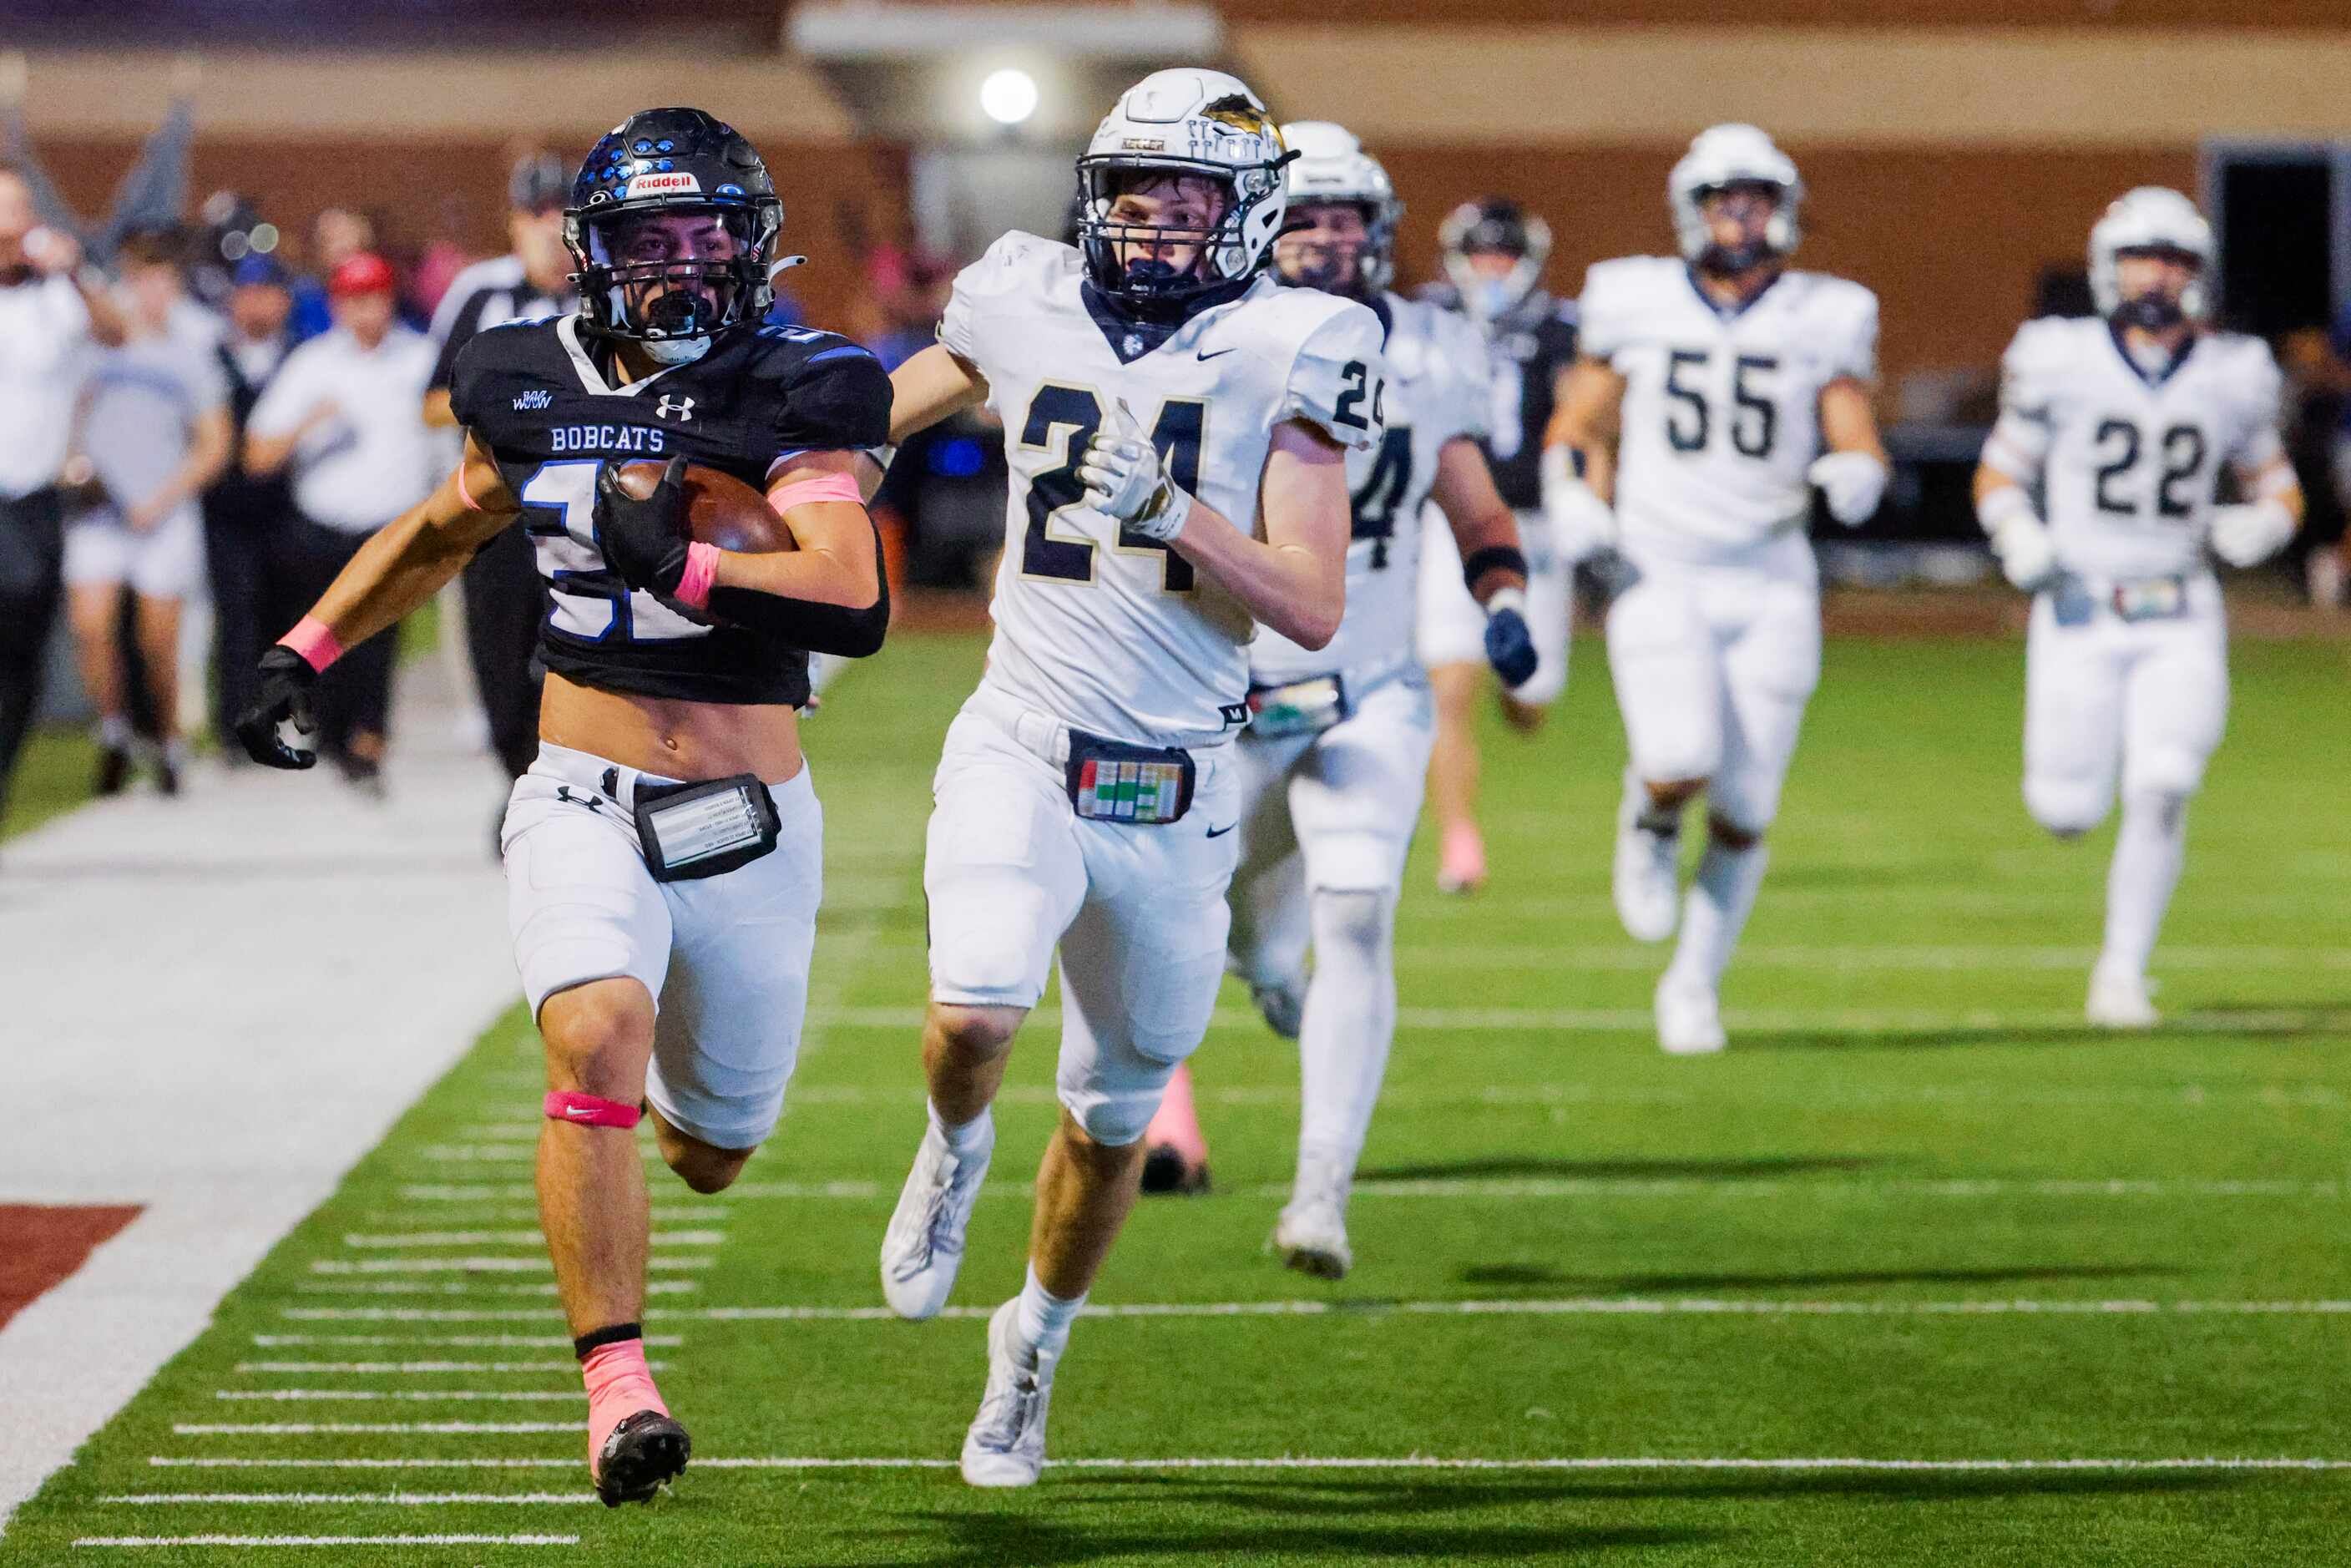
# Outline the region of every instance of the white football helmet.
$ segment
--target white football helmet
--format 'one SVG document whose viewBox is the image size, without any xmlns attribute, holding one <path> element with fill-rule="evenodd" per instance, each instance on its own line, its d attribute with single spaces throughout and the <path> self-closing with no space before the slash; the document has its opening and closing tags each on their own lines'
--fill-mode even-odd
<svg viewBox="0 0 2351 1568">
<path fill-rule="evenodd" d="M 2111 204 L 2092 230 L 2089 247 L 2089 274 L 2094 298 L 2100 314 L 2111 318 L 2136 302 L 2122 299 L 2116 264 L 2122 254 L 2139 250 L 2174 252 L 2194 259 L 2199 274 L 2178 300 L 2178 315 L 2194 322 L 2204 319 L 2210 306 L 2207 283 L 2216 256 L 2211 226 L 2192 201 L 2174 189 L 2148 186 L 2133 189 Z M 2137 324 L 2158 328 L 2169 324 L 2169 302 L 2156 300 L 2153 317 Z"/>
<path fill-rule="evenodd" d="M 1095 286 L 1132 305 L 1179 305 L 1205 291 L 1249 279 L 1266 266 L 1287 208 L 1282 168 L 1290 159 L 1280 131 L 1258 97 L 1238 78 L 1198 67 L 1155 71 L 1128 89 L 1100 124 L 1079 161 L 1079 245 Z M 1229 194 L 1226 211 L 1215 228 L 1191 231 L 1111 223 L 1111 207 L 1136 171 L 1205 177 L 1223 183 Z M 1184 274 L 1155 262 L 1121 263 L 1118 253 L 1121 243 L 1170 241 L 1199 244 L 1201 259 Z"/>
<path fill-rule="evenodd" d="M 1800 208 L 1805 192 L 1795 164 L 1762 130 L 1751 125 L 1733 122 L 1717 125 L 1699 133 L 1669 174 L 1667 197 L 1684 257 L 1695 265 L 1715 248 L 1701 207 L 1706 194 L 1733 183 L 1757 183 L 1779 188 L 1776 210 L 1766 225 L 1761 248 L 1770 256 L 1784 258 L 1795 252 L 1801 237 Z M 1765 258 L 1761 255 L 1728 255 L 1715 258 L 1726 271 L 1740 271 Z"/>
<path fill-rule="evenodd" d="M 1394 274 L 1393 244 L 1404 208 L 1384 167 L 1365 151 L 1353 134 L 1333 122 L 1295 121 L 1280 128 L 1280 139 L 1296 156 L 1287 170 L 1287 203 L 1290 207 L 1311 204 L 1353 204 L 1364 209 L 1368 235 L 1355 260 L 1355 279 L 1363 294 L 1375 294 L 1386 287 Z"/>
<path fill-rule="evenodd" d="M 1509 197 L 1492 196 L 1461 204 L 1447 216 L 1438 229 L 1443 267 L 1470 319 L 1488 328 L 1520 308 L 1540 284 L 1552 242 L 1546 224 Z M 1500 277 L 1487 277 L 1477 269 L 1471 258 L 1481 254 L 1510 256 L 1511 267 Z"/>
</svg>

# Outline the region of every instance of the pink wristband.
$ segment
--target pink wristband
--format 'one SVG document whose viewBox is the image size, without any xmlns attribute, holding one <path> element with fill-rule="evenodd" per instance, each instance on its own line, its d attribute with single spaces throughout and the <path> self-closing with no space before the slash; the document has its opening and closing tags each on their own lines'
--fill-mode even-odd
<svg viewBox="0 0 2351 1568">
<path fill-rule="evenodd" d="M 465 479 L 465 462 L 461 458 L 455 471 L 455 481 L 461 496 L 468 508 L 476 511 L 484 510 L 480 504 L 472 495 Z"/>
<path fill-rule="evenodd" d="M 716 547 L 702 542 L 689 544 L 685 566 L 675 596 L 679 601 L 696 610 L 706 609 L 709 594 L 714 585 L 720 551 Z"/>
<path fill-rule="evenodd" d="M 279 640 L 279 643 L 294 651 L 317 671 L 322 672 L 343 654 L 344 649 L 328 626 L 314 616 L 307 616 Z"/>
<path fill-rule="evenodd" d="M 858 484 L 847 474 L 831 473 L 794 482 L 768 492 L 769 504 L 779 515 L 791 507 L 826 501 L 840 501 L 862 505 L 862 498 Z"/>
</svg>

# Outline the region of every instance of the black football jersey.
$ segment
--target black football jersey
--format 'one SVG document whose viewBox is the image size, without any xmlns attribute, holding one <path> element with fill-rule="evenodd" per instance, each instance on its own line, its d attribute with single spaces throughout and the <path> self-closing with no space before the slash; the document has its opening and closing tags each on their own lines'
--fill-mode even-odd
<svg viewBox="0 0 2351 1568">
<path fill-rule="evenodd" d="M 1507 504 L 1520 512 L 1541 508 L 1540 462 L 1544 435 L 1555 409 L 1555 391 L 1562 374 L 1574 362 L 1578 346 L 1575 305 L 1537 289 L 1508 315 L 1489 324 L 1487 335 L 1493 375 L 1490 434 L 1483 443 L 1498 490 Z M 1424 297 L 1458 310 L 1458 296 L 1447 285 L 1426 289 Z"/>
<path fill-rule="evenodd" d="M 892 398 L 890 381 L 872 354 L 833 333 L 777 325 L 727 335 L 696 362 L 667 368 L 625 388 L 610 383 L 579 330 L 576 314 L 484 329 L 459 353 L 450 386 L 454 415 L 491 455 L 523 508 L 521 526 L 532 539 L 549 602 L 539 642 L 546 667 L 582 685 L 654 697 L 734 704 L 805 704 L 808 653 L 753 630 L 693 620 L 646 592 L 630 590 L 609 568 L 595 541 L 591 518 L 596 473 L 605 461 L 664 460 L 677 455 L 763 489 L 777 461 L 798 452 L 872 447 L 886 442 Z"/>
</svg>

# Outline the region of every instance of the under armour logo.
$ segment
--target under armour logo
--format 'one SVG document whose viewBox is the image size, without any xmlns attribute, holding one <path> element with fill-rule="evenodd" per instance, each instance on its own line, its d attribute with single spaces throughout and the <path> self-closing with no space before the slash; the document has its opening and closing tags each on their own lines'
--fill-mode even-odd
<svg viewBox="0 0 2351 1568">
<path fill-rule="evenodd" d="M 601 798 L 573 794 L 567 785 L 559 784 L 556 793 L 558 800 L 566 803 L 582 805 L 593 811 L 601 811 L 603 802 Z"/>
<path fill-rule="evenodd" d="M 683 423 L 691 421 L 695 399 L 689 396 L 679 396 L 664 393 L 658 400 L 654 411 L 657 416 L 664 419 L 674 418 Z"/>
</svg>

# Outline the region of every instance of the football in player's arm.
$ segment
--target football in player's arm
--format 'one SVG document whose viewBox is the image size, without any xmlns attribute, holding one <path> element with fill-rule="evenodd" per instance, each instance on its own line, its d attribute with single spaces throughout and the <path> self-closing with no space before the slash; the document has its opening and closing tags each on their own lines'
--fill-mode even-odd
<svg viewBox="0 0 2351 1568">
<path fill-rule="evenodd" d="M 2028 630 L 2023 795 L 2029 810 L 2052 833 L 2072 838 L 2099 824 L 2119 791 L 2123 813 L 2111 866 L 2105 940 L 2091 975 L 2085 1016 L 2097 1027 L 2143 1029 L 2158 1023 L 2146 972 L 2183 862 L 2186 809 L 2222 735 L 2228 701 L 2224 612 L 2206 550 L 2232 567 L 2251 567 L 2283 549 L 2300 527 L 2304 502 L 2279 433 L 2280 371 L 2264 342 L 2208 328 L 2214 249 L 2209 224 L 2183 194 L 2145 186 L 2116 200 L 2093 228 L 2088 257 L 2097 317 L 2027 321 L 2004 354 L 2001 413 L 1974 478 L 1978 515 L 2006 578 L 2034 597 Z M 2216 483 L 2225 465 L 2241 499 L 2216 506 Z"/>
</svg>

